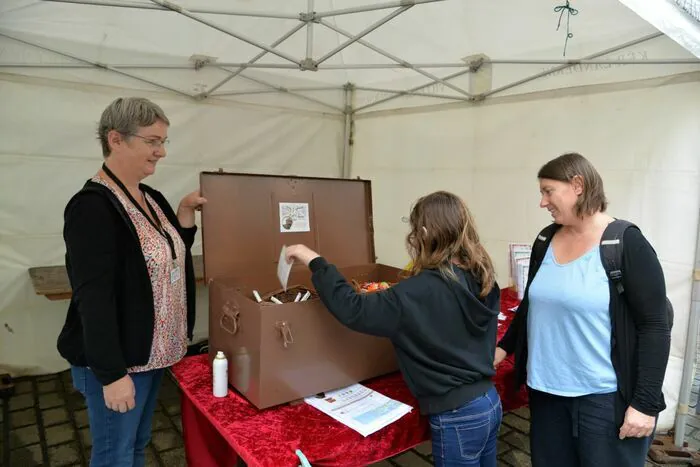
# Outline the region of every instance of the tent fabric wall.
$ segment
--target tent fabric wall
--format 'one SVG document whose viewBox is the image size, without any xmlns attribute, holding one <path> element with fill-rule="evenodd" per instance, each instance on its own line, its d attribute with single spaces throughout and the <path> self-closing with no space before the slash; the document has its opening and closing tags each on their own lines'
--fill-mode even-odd
<svg viewBox="0 0 700 467">
<path fill-rule="evenodd" d="M 673 85 L 612 92 L 589 91 L 578 95 L 500 103 L 496 100 L 480 107 L 465 107 L 436 112 L 384 114 L 377 118 L 361 118 L 356 123 L 356 141 L 352 175 L 373 180 L 375 229 L 379 262 L 403 266 L 407 260 L 404 245 L 407 226 L 401 219 L 419 196 L 438 189 L 452 190 L 466 200 L 476 220 L 481 239 L 494 259 L 500 285 L 508 285 L 508 242 L 533 242 L 538 231 L 550 222 L 549 214 L 539 207 L 539 189 L 536 178 L 537 169 L 548 160 L 566 151 L 578 151 L 591 160 L 601 173 L 610 203 L 609 214 L 636 222 L 656 249 L 664 269 L 668 292 L 676 310 L 671 352 L 664 388 L 669 406 L 660 419 L 660 428 L 670 428 L 673 422 L 681 377 L 692 282 L 696 233 L 700 208 L 700 159 L 696 150 L 700 144 L 700 117 L 696 100 L 687 97 L 700 95 L 700 79 L 696 75 L 694 81 Z"/>
<path fill-rule="evenodd" d="M 96 136 L 97 123 L 103 108 L 117 96 L 142 95 L 161 105 L 171 121 L 168 154 L 159 164 L 157 172 L 145 182 L 162 191 L 175 208 L 184 194 L 199 187 L 199 171 L 223 169 L 232 172 L 283 174 L 335 177 L 340 175 L 344 122 L 342 118 L 250 106 L 219 104 L 213 101 L 199 103 L 166 94 L 93 86 L 78 86 L 44 80 L 0 76 L 0 99 L 3 109 L 0 115 L 0 240 L 0 372 L 9 371 L 14 375 L 47 373 L 65 369 L 65 363 L 56 352 L 55 343 L 68 306 L 68 301 L 51 301 L 34 293 L 28 272 L 30 267 L 64 264 L 65 249 L 62 237 L 63 210 L 68 200 L 100 167 L 102 155 Z M 200 288 L 195 339 L 208 337 L 206 289 Z M 193 252 L 201 253 L 201 237 L 198 233 Z"/>
</svg>

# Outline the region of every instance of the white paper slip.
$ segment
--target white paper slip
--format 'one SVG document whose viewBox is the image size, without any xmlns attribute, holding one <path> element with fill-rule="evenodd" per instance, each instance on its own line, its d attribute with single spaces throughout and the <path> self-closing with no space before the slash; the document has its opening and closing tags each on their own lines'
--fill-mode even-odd
<svg viewBox="0 0 700 467">
<path fill-rule="evenodd" d="M 288 263 L 286 257 L 286 246 L 283 246 L 281 250 L 280 256 L 278 264 L 277 275 L 285 292 L 287 288 L 289 275 L 293 264 Z"/>
<path fill-rule="evenodd" d="M 322 399 L 315 396 L 304 398 L 305 402 L 366 437 L 399 419 L 413 410 L 411 406 L 389 398 L 360 384 L 355 384 L 348 387 L 334 391 L 326 392 Z"/>
</svg>

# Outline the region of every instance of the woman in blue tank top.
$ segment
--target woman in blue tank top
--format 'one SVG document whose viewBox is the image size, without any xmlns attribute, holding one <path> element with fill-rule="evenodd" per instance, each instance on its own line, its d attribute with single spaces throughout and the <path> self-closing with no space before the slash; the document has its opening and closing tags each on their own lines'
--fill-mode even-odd
<svg viewBox="0 0 700 467">
<path fill-rule="evenodd" d="M 543 232 L 555 232 L 547 238 L 541 234 L 535 242 L 545 242 L 543 257 L 531 259 L 530 274 L 524 299 L 510 328 L 496 348 L 495 365 L 508 354 L 515 353 L 518 385 L 526 383 L 529 391 L 531 415 L 531 449 L 533 466 L 602 467 L 643 467 L 658 414 L 665 406 L 661 390 L 670 347 L 670 333 L 666 314 L 664 277 L 656 254 L 638 229 L 627 229 L 623 236 L 624 304 L 620 305 L 602 263 L 599 244 L 606 229 L 615 219 L 605 213 L 607 203 L 600 175 L 589 161 L 579 154 L 570 152 L 545 164 L 538 173 L 541 195 L 540 206 L 548 210 L 556 224 Z"/>
</svg>

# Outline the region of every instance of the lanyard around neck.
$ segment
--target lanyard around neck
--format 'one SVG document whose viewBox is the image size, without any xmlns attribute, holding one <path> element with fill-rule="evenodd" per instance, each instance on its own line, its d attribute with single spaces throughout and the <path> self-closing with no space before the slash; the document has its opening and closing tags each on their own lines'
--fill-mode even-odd
<svg viewBox="0 0 700 467">
<path fill-rule="evenodd" d="M 141 206 L 133 197 L 121 180 L 103 163 L 102 169 L 126 195 L 130 201 L 157 231 L 165 238 L 168 243 L 171 253 L 171 257 L 173 261 L 177 259 L 174 242 L 169 233 L 164 229 L 160 220 L 155 211 L 144 195 L 143 196 L 144 201 L 148 208 L 152 216 L 152 218 L 147 215 Z"/>
</svg>

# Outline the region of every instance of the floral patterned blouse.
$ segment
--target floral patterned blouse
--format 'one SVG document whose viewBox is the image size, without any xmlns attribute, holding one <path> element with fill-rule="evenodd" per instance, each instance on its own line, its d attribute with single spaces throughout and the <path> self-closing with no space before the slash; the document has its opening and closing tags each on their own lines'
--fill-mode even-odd
<svg viewBox="0 0 700 467">
<path fill-rule="evenodd" d="M 109 188 L 123 205 L 131 220 L 138 235 L 152 285 L 154 306 L 154 333 L 149 361 L 146 365 L 128 368 L 127 371 L 131 373 L 140 372 L 169 367 L 184 357 L 187 349 L 187 312 L 185 282 L 185 245 L 177 231 L 168 220 L 156 202 L 149 195 L 143 194 L 157 215 L 163 228 L 167 231 L 174 243 L 177 258 L 174 265 L 168 242 L 139 210 L 121 193 L 99 176 L 95 176 L 92 180 Z M 177 278 L 176 266 L 179 268 L 179 279 L 171 280 L 173 272 Z"/>
</svg>

